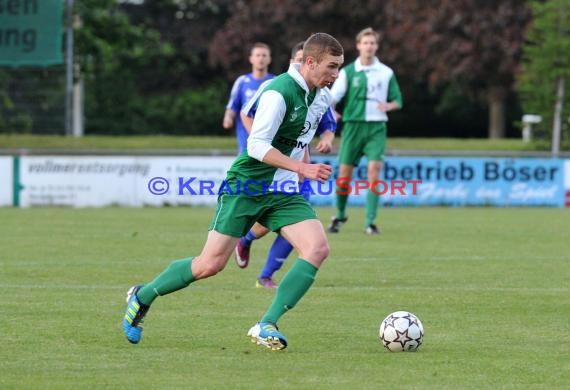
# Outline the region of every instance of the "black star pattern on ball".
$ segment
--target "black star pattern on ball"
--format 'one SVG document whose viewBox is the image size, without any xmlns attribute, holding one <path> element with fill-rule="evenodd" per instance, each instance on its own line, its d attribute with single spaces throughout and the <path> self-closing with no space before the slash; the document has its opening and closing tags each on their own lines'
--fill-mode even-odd
<svg viewBox="0 0 570 390">
<path fill-rule="evenodd" d="M 420 331 L 420 333 L 418 337 L 417 338 L 413 338 L 413 342 L 414 340 L 417 344 L 416 348 L 415 349 L 419 348 L 420 344 L 421 346 L 423 342 L 423 332 Z"/>
<path fill-rule="evenodd" d="M 415 316 L 410 313 L 409 313 L 405 316 L 401 318 L 406 318 L 408 320 L 409 324 L 408 326 L 410 326 L 415 325 L 413 324 L 419 325 Z"/>
<path fill-rule="evenodd" d="M 384 320 L 385 324 L 385 327 L 392 326 L 390 327 L 394 327 L 394 322 L 396 318 L 392 315 L 391 315 Z"/>
<path fill-rule="evenodd" d="M 406 329 L 404 332 L 400 332 L 400 331 L 396 329 L 397 337 L 395 341 L 394 339 L 394 342 L 398 342 L 401 344 L 402 348 L 404 348 L 406 343 L 412 340 L 413 340 L 410 336 L 409 338 L 408 331 L 410 329 Z"/>
</svg>

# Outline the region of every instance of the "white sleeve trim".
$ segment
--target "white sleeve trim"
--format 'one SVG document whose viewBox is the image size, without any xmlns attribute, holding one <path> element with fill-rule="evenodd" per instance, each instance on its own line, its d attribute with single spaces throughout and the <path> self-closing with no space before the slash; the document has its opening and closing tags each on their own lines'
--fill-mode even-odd
<svg viewBox="0 0 570 390">
<path fill-rule="evenodd" d="M 252 114 L 252 110 L 254 107 L 257 101 L 265 88 L 273 79 L 269 79 L 269 80 L 264 81 L 259 87 L 256 92 L 249 100 L 243 107 L 242 105 L 241 112 L 242 112 L 247 116 L 253 117 L 255 115 L 249 115 Z M 253 110 L 254 114 L 256 110 Z"/>
<path fill-rule="evenodd" d="M 251 133 L 248 139 L 247 151 L 249 156 L 258 160 L 261 162 L 269 150 L 273 148 L 271 144 L 282 122 L 286 112 L 286 104 L 282 95 L 278 91 L 271 90 L 263 93 L 260 98 Z"/>
<path fill-rule="evenodd" d="M 240 85 L 245 77 L 244 75 L 240 75 L 235 81 L 232 87 L 230 94 L 229 100 L 226 106 L 226 109 L 228 109 L 232 110 L 233 101 L 237 98 L 238 93 L 240 86 Z"/>
</svg>

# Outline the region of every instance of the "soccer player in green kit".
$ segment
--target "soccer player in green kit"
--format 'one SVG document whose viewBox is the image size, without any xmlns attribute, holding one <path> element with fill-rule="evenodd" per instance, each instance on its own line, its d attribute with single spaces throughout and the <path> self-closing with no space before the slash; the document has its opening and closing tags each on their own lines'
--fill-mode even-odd
<svg viewBox="0 0 570 390">
<path fill-rule="evenodd" d="M 388 112 L 402 108 L 403 104 L 400 89 L 393 70 L 381 62 L 375 55 L 378 48 L 379 35 L 371 28 L 366 28 L 357 34 L 356 43 L 359 56 L 356 60 L 343 68 L 331 90 L 334 104 L 345 98 L 342 118 L 343 124 L 339 157 L 339 178 L 352 178 L 353 169 L 363 156 L 367 156 L 367 179 L 370 185 L 379 178 L 386 145 Z M 375 223 L 379 197 L 370 187 L 366 197 L 366 211 L 365 234 L 378 234 L 379 230 Z M 338 233 L 341 225 L 347 221 L 346 208 L 349 194 L 341 194 L 337 192 L 336 199 L 337 212 L 328 229 L 330 233 Z"/>
<path fill-rule="evenodd" d="M 279 231 L 295 248 L 300 255 L 282 280 L 269 307 L 263 316 L 247 333 L 253 342 L 275 350 L 287 348 L 287 338 L 278 330 L 277 323 L 281 316 L 294 307 L 310 288 L 320 267 L 328 255 L 329 247 L 324 229 L 313 208 L 297 193 L 291 195 L 289 183 L 297 183 L 299 174 L 310 180 L 326 181 L 331 176 L 331 167 L 325 164 L 311 164 L 302 161 L 306 148 L 316 132 L 319 121 L 331 104 L 332 98 L 327 86 L 337 78 L 344 59 L 342 46 L 335 38 L 325 33 L 317 33 L 310 36 L 305 43 L 302 65 L 292 64 L 288 71 L 274 79 L 265 89 L 260 99 L 247 147 L 247 152 L 239 156 L 228 171 L 204 247 L 199 255 L 174 261 L 151 282 L 133 287 L 127 292 L 127 307 L 123 320 L 123 330 L 129 342 L 136 344 L 141 340 L 142 332 L 141 322 L 156 298 L 182 289 L 192 283 L 215 275 L 224 269 L 240 237 L 247 233 L 256 221 L 274 231 Z"/>
</svg>

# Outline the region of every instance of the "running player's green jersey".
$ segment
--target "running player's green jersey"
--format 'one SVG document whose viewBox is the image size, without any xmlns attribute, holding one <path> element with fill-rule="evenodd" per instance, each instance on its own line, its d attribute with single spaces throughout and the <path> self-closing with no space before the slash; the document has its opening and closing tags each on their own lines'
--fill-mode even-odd
<svg viewBox="0 0 570 390">
<path fill-rule="evenodd" d="M 229 170 L 226 180 L 230 187 L 232 192 L 243 191 L 246 185 L 249 193 L 254 194 L 261 194 L 269 192 L 293 192 L 292 188 L 297 188 L 298 173 L 274 167 L 262 162 L 263 157 L 271 148 L 275 148 L 285 155 L 300 161 L 314 136 L 321 118 L 332 103 L 332 99 L 328 88 L 319 88 L 310 90 L 298 70 L 298 64 L 292 64 L 287 72 L 279 76 L 269 83 L 261 95 L 252 130 L 248 140 L 248 149 L 238 157 Z"/>
</svg>

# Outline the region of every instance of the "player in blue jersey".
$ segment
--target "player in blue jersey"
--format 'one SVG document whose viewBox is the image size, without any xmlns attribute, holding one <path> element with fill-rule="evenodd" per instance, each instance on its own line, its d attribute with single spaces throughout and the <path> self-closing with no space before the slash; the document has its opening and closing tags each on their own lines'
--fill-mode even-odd
<svg viewBox="0 0 570 390">
<path fill-rule="evenodd" d="M 223 119 L 223 127 L 226 129 L 232 129 L 235 122 L 236 133 L 238 144 L 238 153 L 240 154 L 247 149 L 247 141 L 249 134 L 248 130 L 244 127 L 239 115 L 242 108 L 256 92 L 262 84 L 266 81 L 274 78 L 274 75 L 268 72 L 268 67 L 271 62 L 271 53 L 270 48 L 267 44 L 258 42 L 253 45 L 250 52 L 249 61 L 252 66 L 252 71 L 247 74 L 239 76 L 234 83 L 231 91 L 230 96 Z"/>
<path fill-rule="evenodd" d="M 264 266 L 261 271 L 256 282 L 256 287 L 275 288 L 278 286 L 273 279 L 273 275 L 281 268 L 284 262 L 292 251 L 293 247 L 283 236 L 278 235 L 275 240 L 270 249 Z M 269 233 L 269 229 L 257 223 L 246 235 L 241 238 L 236 247 L 236 263 L 240 268 L 244 268 L 248 266 L 250 257 L 250 250 L 252 241 L 260 238 Z M 316 134 L 320 136 L 320 140 L 315 149 L 322 153 L 329 153 L 332 149 L 332 144 L 337 123 L 332 108 L 325 113 L 321 120 Z M 250 132 L 256 110 L 258 98 L 267 82 L 261 86 L 256 94 L 243 108 L 240 114 L 244 125 Z M 292 49 L 290 63 L 301 63 L 303 55 L 303 47 L 304 41 L 296 44 Z M 301 194 L 309 202 L 310 191 L 305 191 Z M 304 161 L 310 161 L 308 149 Z"/>
</svg>

